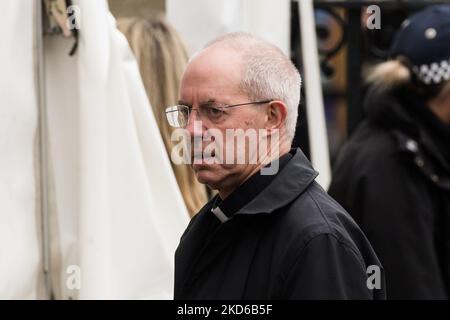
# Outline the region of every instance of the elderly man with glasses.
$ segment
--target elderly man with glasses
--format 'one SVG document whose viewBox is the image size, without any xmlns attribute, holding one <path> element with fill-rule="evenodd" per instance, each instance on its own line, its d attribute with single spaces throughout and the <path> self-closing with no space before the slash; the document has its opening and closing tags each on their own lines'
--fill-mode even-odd
<svg viewBox="0 0 450 320">
<path fill-rule="evenodd" d="M 212 41 L 191 59 L 182 78 L 179 104 L 166 109 L 167 119 L 171 125 L 185 131 L 190 138 L 190 158 L 197 180 L 219 191 L 191 221 L 182 237 L 175 255 L 175 299 L 378 299 L 384 297 L 384 277 L 381 265 L 365 236 L 347 213 L 314 181 L 317 174 L 300 149 L 290 149 L 296 128 L 301 81 L 300 74 L 288 58 L 275 46 L 249 34 L 231 33 Z M 245 144 L 235 142 L 243 137 Z"/>
</svg>

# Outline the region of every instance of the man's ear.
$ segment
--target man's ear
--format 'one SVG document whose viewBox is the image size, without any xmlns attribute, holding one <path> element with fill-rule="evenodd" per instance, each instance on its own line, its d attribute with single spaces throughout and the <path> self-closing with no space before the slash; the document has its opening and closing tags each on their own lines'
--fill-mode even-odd
<svg viewBox="0 0 450 320">
<path fill-rule="evenodd" d="M 277 100 L 273 100 L 275 101 L 270 102 L 268 109 L 267 107 L 267 112 L 266 117 L 267 115 L 266 128 L 267 130 L 280 129 L 285 122 L 287 115 L 287 107 L 285 103 L 281 101 Z"/>
</svg>

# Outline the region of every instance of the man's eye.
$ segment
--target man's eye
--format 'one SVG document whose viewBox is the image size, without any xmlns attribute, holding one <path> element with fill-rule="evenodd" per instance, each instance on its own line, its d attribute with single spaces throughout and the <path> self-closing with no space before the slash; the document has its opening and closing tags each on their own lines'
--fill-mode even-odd
<svg viewBox="0 0 450 320">
<path fill-rule="evenodd" d="M 206 110 L 208 116 L 212 117 L 216 117 L 216 118 L 220 116 L 221 114 L 222 116 L 222 110 L 218 108 L 214 107 L 207 107 Z"/>
</svg>

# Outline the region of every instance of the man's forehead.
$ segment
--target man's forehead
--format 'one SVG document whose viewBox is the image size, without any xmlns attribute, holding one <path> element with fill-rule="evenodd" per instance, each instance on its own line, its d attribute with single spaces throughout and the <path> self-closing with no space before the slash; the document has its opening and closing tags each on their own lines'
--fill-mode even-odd
<svg viewBox="0 0 450 320">
<path fill-rule="evenodd" d="M 179 103 L 186 104 L 192 104 L 221 103 L 227 103 L 234 100 L 239 93 L 239 91 L 236 85 L 227 84 L 210 86 L 206 85 L 203 86 L 201 84 L 193 86 L 182 87 L 180 96 Z"/>
<path fill-rule="evenodd" d="M 229 50 L 228 48 L 223 48 L 219 47 L 217 48 L 208 48 L 195 55 L 188 64 L 185 71 L 184 77 L 204 79 L 214 78 L 218 78 L 234 79 L 240 77 L 242 60 L 241 56 L 233 50 Z"/>
<path fill-rule="evenodd" d="M 211 100 L 218 102 L 225 102 L 240 92 L 241 73 L 241 59 L 234 51 L 218 46 L 214 46 L 207 48 L 195 55 L 189 63 L 183 75 L 180 91 L 180 96 L 181 100 L 192 103 L 199 103 Z"/>
</svg>

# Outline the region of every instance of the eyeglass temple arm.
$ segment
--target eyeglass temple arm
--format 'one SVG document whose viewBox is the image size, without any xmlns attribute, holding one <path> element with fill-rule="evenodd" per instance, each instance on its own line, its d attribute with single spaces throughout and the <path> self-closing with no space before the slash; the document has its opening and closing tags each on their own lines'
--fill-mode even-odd
<svg viewBox="0 0 450 320">
<path fill-rule="evenodd" d="M 268 103 L 274 101 L 272 100 L 267 100 L 263 101 L 251 102 L 238 104 L 226 106 L 222 107 L 224 108 L 230 108 L 239 106 L 255 104 L 263 104 Z"/>
</svg>

